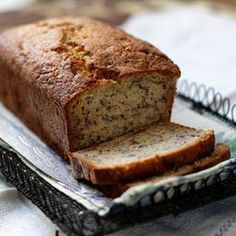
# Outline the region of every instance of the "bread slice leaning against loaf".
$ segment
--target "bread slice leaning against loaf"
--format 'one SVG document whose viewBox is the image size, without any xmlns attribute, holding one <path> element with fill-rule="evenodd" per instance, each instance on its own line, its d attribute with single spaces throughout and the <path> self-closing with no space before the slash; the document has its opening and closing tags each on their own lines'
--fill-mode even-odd
<svg viewBox="0 0 236 236">
<path fill-rule="evenodd" d="M 203 158 L 192 163 L 178 168 L 167 172 L 162 175 L 160 175 L 145 179 L 141 181 L 138 181 L 126 183 L 119 183 L 112 185 L 99 185 L 97 186 L 99 190 L 109 197 L 115 197 L 120 196 L 123 192 L 132 187 L 139 186 L 146 184 L 156 183 L 169 177 L 186 175 L 192 173 L 194 173 L 213 166 L 221 162 L 230 158 L 230 150 L 228 146 L 224 144 L 217 144 L 214 151 L 211 155 Z"/>
<path fill-rule="evenodd" d="M 132 181 L 164 173 L 168 171 L 193 162 L 201 158 L 210 154 L 214 149 L 214 132 L 211 130 L 197 130 L 193 128 L 187 127 L 177 124 L 168 122 L 154 125 L 139 132 L 127 134 L 123 136 L 101 144 L 75 152 L 70 154 L 70 160 L 75 177 L 88 180 L 95 184 L 111 184 L 121 182 Z"/>
</svg>

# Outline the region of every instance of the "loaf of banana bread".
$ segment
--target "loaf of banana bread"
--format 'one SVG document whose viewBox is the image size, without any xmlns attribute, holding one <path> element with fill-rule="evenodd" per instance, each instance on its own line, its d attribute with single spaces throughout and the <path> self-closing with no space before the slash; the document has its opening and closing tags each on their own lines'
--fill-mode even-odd
<svg viewBox="0 0 236 236">
<path fill-rule="evenodd" d="M 86 179 L 111 195 L 120 193 L 132 186 L 147 181 L 157 181 L 161 178 L 189 173 L 215 164 L 229 157 L 228 146 L 217 146 L 214 152 L 215 139 L 213 130 L 198 130 L 169 122 L 175 93 L 177 80 L 180 76 L 180 70 L 167 56 L 150 44 L 126 33 L 122 30 L 88 18 L 57 18 L 15 28 L 0 34 L 0 100 L 47 144 L 61 154 L 65 159 L 70 160 L 75 177 Z"/>
<path fill-rule="evenodd" d="M 0 35 L 0 100 L 46 143 L 52 147 L 66 158 L 69 152 L 78 150 L 113 138 L 160 121 L 169 121 L 176 87 L 176 81 L 180 75 L 179 69 L 167 56 L 151 45 L 128 34 L 122 30 L 94 20 L 85 18 L 61 18 L 43 21 L 9 30 Z"/>
</svg>

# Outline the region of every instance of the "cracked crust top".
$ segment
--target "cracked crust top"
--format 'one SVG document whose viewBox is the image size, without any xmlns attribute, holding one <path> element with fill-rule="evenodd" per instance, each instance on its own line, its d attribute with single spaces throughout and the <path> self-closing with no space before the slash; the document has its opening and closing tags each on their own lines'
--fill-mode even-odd
<svg viewBox="0 0 236 236">
<path fill-rule="evenodd" d="M 2 33 L 0 37 L 0 55 L 11 67 L 15 67 L 16 71 L 22 75 L 41 89 L 45 90 L 48 95 L 61 106 L 65 105 L 77 94 L 81 92 L 86 91 L 96 86 L 104 85 L 108 83 L 113 83 L 120 78 L 124 78 L 130 75 L 154 73 L 169 78 L 178 78 L 180 74 L 179 68 L 164 54 L 150 44 L 141 40 L 137 39 L 126 33 L 122 30 L 94 20 L 86 18 L 59 18 L 44 21 L 16 28 Z"/>
</svg>

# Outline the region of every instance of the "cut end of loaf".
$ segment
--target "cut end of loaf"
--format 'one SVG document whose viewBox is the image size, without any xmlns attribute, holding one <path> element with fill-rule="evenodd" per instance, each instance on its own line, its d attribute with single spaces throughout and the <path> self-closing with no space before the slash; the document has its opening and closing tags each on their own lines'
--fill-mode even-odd
<svg viewBox="0 0 236 236">
<path fill-rule="evenodd" d="M 125 182 L 139 179 L 163 173 L 167 171 L 192 162 L 210 154 L 214 148 L 214 132 L 210 130 L 199 130 L 171 123 L 163 123 L 158 125 L 154 125 L 140 132 L 133 134 L 131 133 L 107 142 L 99 144 L 99 145 L 78 151 L 71 154 L 70 158 L 75 177 L 87 179 L 95 184 L 108 184 L 120 182 Z"/>
<path fill-rule="evenodd" d="M 145 75 L 141 76 L 120 79 L 119 81 L 108 82 L 102 86 L 98 86 L 94 89 L 84 93 L 81 96 L 75 97 L 69 106 L 68 113 L 69 123 L 68 130 L 71 146 L 71 150 L 74 151 L 115 138 L 134 130 L 148 126 L 159 121 L 169 121 L 170 117 L 173 100 L 176 88 L 176 79 L 170 79 L 168 80 L 157 75 Z"/>
</svg>

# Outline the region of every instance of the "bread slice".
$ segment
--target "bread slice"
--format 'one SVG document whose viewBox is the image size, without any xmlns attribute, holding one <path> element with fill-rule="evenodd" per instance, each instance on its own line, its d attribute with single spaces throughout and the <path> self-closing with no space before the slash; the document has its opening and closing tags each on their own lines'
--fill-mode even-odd
<svg viewBox="0 0 236 236">
<path fill-rule="evenodd" d="M 107 197 L 115 197 L 119 196 L 128 189 L 132 187 L 139 186 L 143 184 L 155 183 L 160 181 L 169 177 L 177 176 L 181 176 L 200 171 L 206 169 L 215 165 L 221 162 L 230 158 L 230 150 L 228 146 L 224 144 L 217 144 L 215 148 L 214 152 L 212 152 L 210 156 L 208 156 L 196 161 L 191 164 L 183 166 L 165 173 L 165 174 L 145 179 L 141 181 L 132 182 L 128 183 L 119 183 L 112 185 L 99 185 L 97 186 L 100 191 L 104 193 Z"/>
<path fill-rule="evenodd" d="M 214 149 L 214 132 L 211 130 L 198 130 L 173 123 L 169 123 L 156 124 L 144 130 L 134 133 L 130 133 L 99 145 L 81 150 L 70 154 L 70 159 L 74 175 L 76 178 L 88 180 L 95 184 L 108 184 L 131 181 L 164 173 L 165 172 L 193 162 L 211 153 Z"/>
</svg>

